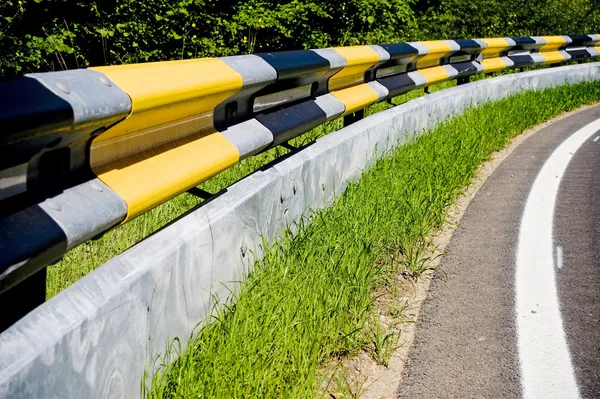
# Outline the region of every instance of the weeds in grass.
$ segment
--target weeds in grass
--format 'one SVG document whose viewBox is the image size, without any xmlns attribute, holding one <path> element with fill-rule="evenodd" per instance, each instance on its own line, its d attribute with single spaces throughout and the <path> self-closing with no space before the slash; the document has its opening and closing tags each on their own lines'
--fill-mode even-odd
<svg viewBox="0 0 600 399">
<path fill-rule="evenodd" d="M 400 346 L 398 343 L 400 338 L 400 332 L 396 330 L 395 326 L 389 326 L 380 319 L 376 312 L 372 312 L 368 330 L 369 344 L 366 349 L 376 363 L 387 367 L 392 355 Z"/>
<path fill-rule="evenodd" d="M 308 398 L 316 396 L 315 387 L 319 386 L 318 367 L 332 358 L 355 354 L 365 347 L 365 331 L 375 328 L 373 343 L 380 361 L 385 362 L 392 347 L 397 344 L 385 327 L 370 324 L 373 307 L 372 291 L 393 281 L 385 274 L 405 271 L 416 277 L 428 268 L 428 261 L 419 257 L 427 243 L 425 236 L 443 224 L 446 210 L 476 174 L 478 166 L 512 138 L 528 128 L 578 106 L 600 100 L 600 83 L 593 82 L 517 94 L 503 100 L 467 110 L 463 114 L 449 119 L 427 134 L 423 134 L 396 148 L 365 171 L 358 182 L 350 183 L 346 190 L 330 208 L 313 214 L 310 223 L 303 223 L 266 248 L 264 258 L 255 264 L 254 270 L 227 306 L 218 309 L 214 320 L 203 325 L 177 359 L 155 373 L 148 396 L 154 398 L 198 397 L 205 398 Z M 409 255 L 409 261 L 404 263 L 394 254 Z"/>
<path fill-rule="evenodd" d="M 337 389 L 333 392 L 328 392 L 329 397 L 333 399 L 343 399 L 347 398 L 356 399 L 360 398 L 368 389 L 370 384 L 367 384 L 368 377 L 362 376 L 350 377 L 346 370 L 336 372 L 335 379 Z"/>
<path fill-rule="evenodd" d="M 410 307 L 410 301 L 408 300 L 403 300 L 403 301 L 396 303 L 390 304 L 388 307 L 388 312 L 389 316 L 395 319 L 401 320 L 402 322 L 406 321 L 404 316 L 406 312 Z"/>
</svg>

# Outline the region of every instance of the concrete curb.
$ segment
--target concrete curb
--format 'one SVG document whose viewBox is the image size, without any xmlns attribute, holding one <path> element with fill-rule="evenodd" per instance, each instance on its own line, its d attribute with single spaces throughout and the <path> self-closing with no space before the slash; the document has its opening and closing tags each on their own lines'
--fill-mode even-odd
<svg viewBox="0 0 600 399">
<path fill-rule="evenodd" d="M 323 208 L 345 189 L 349 180 L 356 180 L 364 169 L 391 146 L 402 143 L 407 135 L 418 134 L 468 106 L 502 98 L 518 91 L 600 79 L 600 63 L 589 63 L 515 74 L 484 80 L 434 93 L 369 117 L 319 140 L 305 149 L 229 187 L 226 192 L 108 262 L 38 308 L 0 335 L 0 398 L 54 397 L 59 398 L 133 398 L 142 396 L 142 377 L 145 370 L 150 372 L 157 353 L 163 353 L 168 341 L 178 336 L 184 346 L 197 323 L 211 311 L 211 295 L 224 300 L 234 281 L 241 280 L 252 262 L 252 252 L 261 246 L 261 235 L 270 240 L 288 225 L 309 214 L 309 210 Z"/>
</svg>

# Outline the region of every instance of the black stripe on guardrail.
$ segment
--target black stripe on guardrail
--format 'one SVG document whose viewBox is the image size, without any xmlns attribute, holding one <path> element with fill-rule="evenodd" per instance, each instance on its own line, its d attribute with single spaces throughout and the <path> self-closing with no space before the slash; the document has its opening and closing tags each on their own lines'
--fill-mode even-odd
<svg viewBox="0 0 600 399">
<path fill-rule="evenodd" d="M 419 58 L 419 54 L 418 49 L 414 47 L 407 43 L 397 43 L 391 44 L 381 45 L 381 47 L 390 54 L 390 59 L 385 63 L 378 68 L 381 69 L 394 66 L 401 64 L 408 64 L 407 70 L 410 71 L 414 70 L 415 61 Z M 409 63 L 405 62 L 412 57 L 414 57 Z"/>
<path fill-rule="evenodd" d="M 53 143 L 62 139 L 61 130 L 66 130 L 73 124 L 73 110 L 70 104 L 47 88 L 36 79 L 21 77 L 8 80 L 0 80 L 0 146 L 2 153 L 0 159 L 0 170 L 28 162 L 37 153 Z M 51 134 L 46 133 L 51 130 Z"/>
<path fill-rule="evenodd" d="M 510 55 L 508 58 L 514 62 L 514 67 L 523 67 L 535 65 L 535 60 L 529 55 Z"/>
<path fill-rule="evenodd" d="M 579 59 L 588 58 L 591 56 L 590 52 L 586 49 L 571 50 L 567 49 L 565 50 L 571 57 L 571 59 L 575 60 Z"/>
<path fill-rule="evenodd" d="M 450 64 L 453 68 L 457 70 L 458 74 L 457 76 L 459 77 L 472 75 L 478 73 L 478 70 L 476 66 L 473 62 L 461 62 L 459 63 L 454 63 Z"/>
<path fill-rule="evenodd" d="M 318 106 L 314 100 L 309 100 L 282 109 L 263 113 L 256 116 L 257 120 L 273 133 L 273 142 L 272 146 L 276 146 L 285 142 L 322 124 L 326 122 L 327 118 L 325 111 Z"/>
<path fill-rule="evenodd" d="M 570 35 L 568 36 L 572 41 L 573 42 L 569 45 L 572 46 L 585 46 L 589 45 L 592 41 L 591 37 L 587 35 Z"/>
<path fill-rule="evenodd" d="M 329 71 L 330 67 L 329 61 L 315 52 L 308 50 L 300 50 L 298 51 L 287 51 L 281 52 L 256 54 L 272 66 L 277 72 L 277 81 L 272 85 L 265 89 L 265 91 L 273 92 L 306 85 L 314 83 L 325 74 Z"/>
<path fill-rule="evenodd" d="M 389 91 L 388 98 L 391 98 L 399 95 L 404 94 L 416 88 L 416 83 L 405 73 L 403 74 L 395 75 L 378 79 L 377 81 L 385 87 Z"/>
<path fill-rule="evenodd" d="M 460 50 L 458 52 L 454 53 L 454 55 L 461 54 L 470 54 L 478 51 L 483 48 L 482 47 L 477 41 L 470 39 L 460 39 L 456 40 L 453 40 L 460 46 Z"/>
<path fill-rule="evenodd" d="M 536 40 L 530 37 L 512 37 L 511 39 L 515 42 L 516 46 L 515 45 L 514 49 L 527 49 L 531 48 L 532 45 L 536 45 Z"/>
<path fill-rule="evenodd" d="M 414 47 L 407 43 L 395 43 L 391 44 L 387 44 L 379 46 L 387 51 L 390 55 L 390 60 L 394 60 L 408 56 L 418 55 L 418 49 Z"/>
<path fill-rule="evenodd" d="M 20 281 L 61 257 L 67 251 L 67 237 L 61 228 L 39 205 L 35 205 L 0 219 L 0 293 L 11 286 L 13 282 Z M 9 269 L 15 269 L 10 272 L 10 281 L 7 282 L 4 275 Z"/>
</svg>

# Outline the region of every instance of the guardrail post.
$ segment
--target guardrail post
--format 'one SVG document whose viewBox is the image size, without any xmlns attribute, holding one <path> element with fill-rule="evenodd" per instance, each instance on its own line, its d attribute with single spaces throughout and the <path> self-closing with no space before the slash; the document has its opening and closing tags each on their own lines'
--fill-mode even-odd
<svg viewBox="0 0 600 399">
<path fill-rule="evenodd" d="M 462 76 L 457 78 L 457 85 L 461 85 L 466 84 L 470 82 L 470 76 Z"/>
<path fill-rule="evenodd" d="M 16 322 L 45 301 L 46 295 L 46 275 L 47 277 L 46 267 L 42 269 L 25 280 L 19 283 L 8 290 L 0 294 L 0 308 L 2 311 L 0 318 L 0 332 L 4 331 Z"/>
<path fill-rule="evenodd" d="M 344 121 L 344 126 L 348 126 L 364 118 L 364 109 L 361 109 L 351 114 L 344 116 L 343 123 Z"/>
</svg>

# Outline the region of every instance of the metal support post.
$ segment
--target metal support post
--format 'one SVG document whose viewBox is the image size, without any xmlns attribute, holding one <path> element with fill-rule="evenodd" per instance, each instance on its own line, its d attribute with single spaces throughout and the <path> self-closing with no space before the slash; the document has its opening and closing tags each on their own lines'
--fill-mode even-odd
<svg viewBox="0 0 600 399">
<path fill-rule="evenodd" d="M 359 110 L 351 114 L 344 116 L 344 126 L 348 126 L 364 118 L 364 108 L 363 110 Z"/>
</svg>

